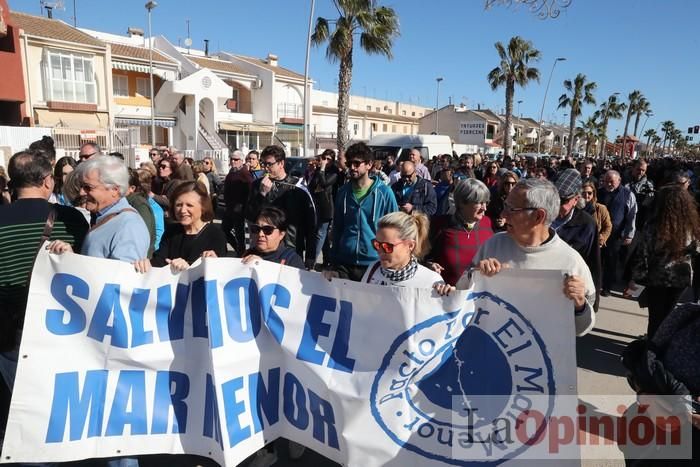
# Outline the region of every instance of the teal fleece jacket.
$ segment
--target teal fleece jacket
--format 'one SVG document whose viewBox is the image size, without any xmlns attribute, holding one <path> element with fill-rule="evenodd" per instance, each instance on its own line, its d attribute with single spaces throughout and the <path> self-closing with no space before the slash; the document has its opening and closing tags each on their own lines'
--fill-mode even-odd
<svg viewBox="0 0 700 467">
<path fill-rule="evenodd" d="M 365 197 L 358 203 L 352 192 L 352 183 L 348 183 L 341 187 L 336 195 L 333 225 L 333 246 L 331 256 L 335 264 L 350 265 L 368 265 L 378 260 L 378 254 L 372 246 L 372 241 L 376 236 L 378 220 L 388 213 L 398 211 L 398 206 L 394 195 L 390 188 L 380 180 L 373 178 L 373 183 Z"/>
</svg>

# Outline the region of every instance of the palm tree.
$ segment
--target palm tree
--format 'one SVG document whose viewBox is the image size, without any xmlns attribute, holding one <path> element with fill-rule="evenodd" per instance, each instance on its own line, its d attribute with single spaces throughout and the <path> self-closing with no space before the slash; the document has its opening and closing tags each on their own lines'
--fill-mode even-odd
<svg viewBox="0 0 700 467">
<path fill-rule="evenodd" d="M 634 135 L 636 138 L 639 124 L 642 114 L 648 116 L 652 113 L 650 103 L 643 95 L 639 100 L 636 107 L 636 115 L 634 129 Z"/>
<path fill-rule="evenodd" d="M 664 134 L 664 136 L 662 146 L 662 153 L 665 153 L 667 139 L 670 139 L 671 133 L 675 130 L 675 126 L 674 122 L 670 121 L 666 121 L 662 122 L 662 125 L 661 130 Z"/>
<path fill-rule="evenodd" d="M 643 137 L 647 137 L 646 148 L 648 154 L 650 149 L 649 145 L 652 137 L 658 136 L 655 129 L 649 129 L 644 133 Z"/>
<path fill-rule="evenodd" d="M 602 141 L 599 153 L 599 157 L 602 158 L 604 154 L 606 141 L 607 141 L 607 132 L 609 120 L 622 118 L 623 113 L 626 108 L 626 103 L 617 102 L 617 98 L 616 94 L 612 94 L 600 107 L 600 112 L 603 117 L 601 124 L 602 126 Z"/>
<path fill-rule="evenodd" d="M 596 101 L 593 93 L 597 86 L 595 82 L 587 82 L 587 77 L 583 74 L 579 73 L 573 81 L 569 80 L 564 80 L 564 87 L 569 94 L 562 94 L 559 99 L 559 103 L 558 108 L 562 108 L 569 107 L 570 111 L 569 138 L 567 148 L 567 154 L 571 156 L 574 139 L 574 130 L 576 118 L 580 116 L 583 104 L 595 104 Z"/>
<path fill-rule="evenodd" d="M 489 73 L 487 79 L 493 91 L 505 85 L 505 108 L 504 156 L 510 155 L 512 136 L 510 131 L 515 89 L 516 84 L 522 87 L 526 86 L 531 79 L 539 81 L 540 73 L 537 68 L 528 66 L 530 62 L 538 61 L 541 56 L 540 51 L 534 48 L 531 42 L 517 36 L 511 38 L 506 49 L 500 41 L 494 44 L 500 58 L 500 64 Z"/>
<path fill-rule="evenodd" d="M 673 146 L 672 147 L 671 153 L 674 154 L 679 148 L 679 143 L 682 139 L 684 141 L 682 132 L 678 129 L 674 128 L 671 133 L 669 138 L 670 142 L 669 146 Z"/>
<path fill-rule="evenodd" d="M 627 109 L 627 114 L 626 121 L 623 134 L 622 145 L 622 151 L 621 155 L 623 159 L 625 157 L 626 145 L 627 140 L 629 123 L 632 115 L 636 113 L 638 104 L 640 99 L 643 98 L 641 91 L 635 90 L 628 95 L 629 103 Z"/>
<path fill-rule="evenodd" d="M 580 119 L 579 124 L 582 126 L 577 129 L 576 138 L 586 138 L 586 145 L 585 154 L 587 158 L 589 154 L 589 148 L 591 147 L 591 143 L 602 139 L 603 130 L 602 123 L 599 119 L 602 115 L 597 110 L 594 114 L 584 121 Z"/>
<path fill-rule="evenodd" d="M 656 134 L 651 138 L 652 146 L 652 154 L 654 154 L 657 146 L 661 141 L 661 138 L 657 135 Z"/>
<path fill-rule="evenodd" d="M 399 34 L 399 24 L 397 16 L 393 8 L 375 6 L 375 0 L 333 0 L 334 5 L 340 16 L 335 20 L 318 17 L 311 39 L 313 44 L 317 46 L 327 42 L 326 57 L 331 62 L 339 61 L 337 141 L 338 150 L 342 154 L 349 139 L 348 125 L 349 97 L 352 75 L 355 34 L 359 34 L 360 48 L 369 54 L 377 54 L 392 58 L 392 51 L 393 41 Z M 332 32 L 330 28 L 331 22 L 336 26 Z"/>
</svg>

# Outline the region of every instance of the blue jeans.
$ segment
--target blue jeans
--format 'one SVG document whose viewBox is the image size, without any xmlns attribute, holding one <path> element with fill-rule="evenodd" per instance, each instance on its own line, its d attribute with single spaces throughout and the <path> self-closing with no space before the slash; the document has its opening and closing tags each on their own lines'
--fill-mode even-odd
<svg viewBox="0 0 700 467">
<path fill-rule="evenodd" d="M 318 224 L 316 234 L 316 239 L 317 241 L 316 248 L 315 263 L 320 263 L 319 258 L 321 254 L 325 241 L 327 237 L 330 224 L 330 221 L 326 221 Z M 325 257 L 324 260 L 328 260 Z"/>
</svg>

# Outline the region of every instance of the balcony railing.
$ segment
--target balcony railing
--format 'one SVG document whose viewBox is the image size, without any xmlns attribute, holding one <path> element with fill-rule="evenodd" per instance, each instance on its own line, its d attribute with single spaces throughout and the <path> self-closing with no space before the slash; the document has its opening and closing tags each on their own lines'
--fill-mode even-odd
<svg viewBox="0 0 700 467">
<path fill-rule="evenodd" d="M 304 109 L 303 105 L 299 104 L 284 103 L 280 103 L 277 107 L 278 118 L 291 118 L 304 119 Z"/>
</svg>

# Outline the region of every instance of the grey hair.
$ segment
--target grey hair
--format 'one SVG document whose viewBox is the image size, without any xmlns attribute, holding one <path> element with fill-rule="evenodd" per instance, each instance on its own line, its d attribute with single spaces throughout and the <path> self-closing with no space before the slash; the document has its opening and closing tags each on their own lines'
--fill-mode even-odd
<svg viewBox="0 0 700 467">
<path fill-rule="evenodd" d="M 545 210 L 545 225 L 548 226 L 557 218 L 560 208 L 560 198 L 557 188 L 549 181 L 536 178 L 528 178 L 518 182 L 514 188 L 524 190 L 527 204 L 527 207 L 541 209 Z"/>
<path fill-rule="evenodd" d="M 101 183 L 108 187 L 118 187 L 121 196 L 125 196 L 129 187 L 129 175 L 128 170 L 123 161 L 117 157 L 109 156 L 101 156 L 91 158 L 79 164 L 75 171 L 79 174 L 78 180 L 82 181 L 84 176 L 97 169 L 99 179 Z"/>
<path fill-rule="evenodd" d="M 96 152 L 95 157 L 96 156 L 102 155 L 102 150 L 100 146 L 96 143 L 94 142 L 85 142 L 80 146 L 80 150 L 81 150 L 86 147 L 92 147 L 95 151 Z"/>
<path fill-rule="evenodd" d="M 490 189 L 482 182 L 473 178 L 468 178 L 457 182 L 454 189 L 454 200 L 455 204 L 466 203 L 488 203 L 490 200 Z"/>
<path fill-rule="evenodd" d="M 621 179 L 621 175 L 620 174 L 617 170 L 611 170 L 613 169 L 606 171 L 605 176 L 609 175 L 614 176 L 618 179 Z"/>
<path fill-rule="evenodd" d="M 242 161 L 245 157 L 242 151 L 240 150 L 236 150 L 231 153 L 231 156 L 238 156 Z"/>
</svg>

